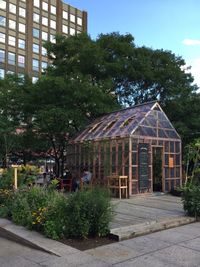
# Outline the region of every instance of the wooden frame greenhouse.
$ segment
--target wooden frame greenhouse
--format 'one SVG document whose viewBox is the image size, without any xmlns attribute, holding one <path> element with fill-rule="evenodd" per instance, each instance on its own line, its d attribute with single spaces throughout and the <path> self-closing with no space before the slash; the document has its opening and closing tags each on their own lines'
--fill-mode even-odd
<svg viewBox="0 0 200 267">
<path fill-rule="evenodd" d="M 86 129 L 75 138 L 69 146 L 66 161 L 67 166 L 73 171 L 78 171 L 80 176 L 81 169 L 87 167 L 92 172 L 93 178 L 98 184 L 106 184 L 106 178 L 111 174 L 128 176 L 128 188 L 129 196 L 139 193 L 158 191 L 166 192 L 175 188 L 181 184 L 182 180 L 181 151 L 181 139 L 178 134 L 161 108 L 158 102 L 149 102 L 147 103 L 110 113 L 98 119 L 93 123 L 89 125 Z"/>
</svg>

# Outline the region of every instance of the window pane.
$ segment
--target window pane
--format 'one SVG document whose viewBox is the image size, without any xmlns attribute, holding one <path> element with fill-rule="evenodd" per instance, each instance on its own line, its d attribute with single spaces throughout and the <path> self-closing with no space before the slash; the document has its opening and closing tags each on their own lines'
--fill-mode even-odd
<svg viewBox="0 0 200 267">
<path fill-rule="evenodd" d="M 25 57 L 20 55 L 18 55 L 18 66 L 23 67 L 25 67 Z"/>
<path fill-rule="evenodd" d="M 42 2 L 42 9 L 46 11 L 48 11 L 48 4 L 46 2 Z"/>
<path fill-rule="evenodd" d="M 33 3 L 35 7 L 40 7 L 40 0 L 34 0 L 34 3 Z"/>
<path fill-rule="evenodd" d="M 5 75 L 5 70 L 4 69 L 0 69 L 0 79 L 4 79 Z"/>
<path fill-rule="evenodd" d="M 15 65 L 15 53 L 8 52 L 8 63 L 12 65 Z"/>
<path fill-rule="evenodd" d="M 16 5 L 10 3 L 9 6 L 9 11 L 12 13 L 16 14 Z"/>
<path fill-rule="evenodd" d="M 0 0 L 0 8 L 5 10 L 6 8 L 6 1 L 2 0 Z"/>
<path fill-rule="evenodd" d="M 56 29 L 56 22 L 54 20 L 50 20 L 50 27 L 54 29 Z"/>
<path fill-rule="evenodd" d="M 9 27 L 10 29 L 14 29 L 15 31 L 16 27 L 16 21 L 9 19 Z"/>
<path fill-rule="evenodd" d="M 75 35 L 75 29 L 71 28 L 70 29 L 70 35 Z"/>
<path fill-rule="evenodd" d="M 68 12 L 64 11 L 63 12 L 63 19 L 69 20 L 68 19 Z"/>
<path fill-rule="evenodd" d="M 33 37 L 39 38 L 39 30 L 35 28 L 33 28 Z"/>
<path fill-rule="evenodd" d="M 6 18 L 2 16 L 0 16 L 0 26 L 6 26 Z"/>
<path fill-rule="evenodd" d="M 52 14 L 56 14 L 56 7 L 51 5 L 50 7 L 50 11 Z"/>
<path fill-rule="evenodd" d="M 62 31 L 67 34 L 68 34 L 68 26 L 64 25 L 62 25 Z"/>
<path fill-rule="evenodd" d="M 37 44 L 33 44 L 33 53 L 39 53 L 39 45 Z"/>
<path fill-rule="evenodd" d="M 4 33 L 0 33 L 0 41 L 1 43 L 5 43 L 5 34 Z"/>
<path fill-rule="evenodd" d="M 40 15 L 36 13 L 33 13 L 33 21 L 37 23 L 39 23 L 40 17 Z"/>
<path fill-rule="evenodd" d="M 42 71 L 44 71 L 47 67 L 47 62 L 43 62 L 41 63 Z"/>
<path fill-rule="evenodd" d="M 50 42 L 55 43 L 56 43 L 56 41 L 55 36 L 50 34 Z"/>
<path fill-rule="evenodd" d="M 44 17 L 42 17 L 42 24 L 46 26 L 48 26 L 48 18 Z"/>
<path fill-rule="evenodd" d="M 42 30 L 42 40 L 43 40 L 47 41 L 48 39 L 48 33 L 47 32 L 43 32 Z"/>
<path fill-rule="evenodd" d="M 18 39 L 18 47 L 22 49 L 25 49 L 25 40 L 21 39 Z"/>
<path fill-rule="evenodd" d="M 78 17 L 77 20 L 77 24 L 82 25 L 82 18 Z"/>
<path fill-rule="evenodd" d="M 25 24 L 19 23 L 19 31 L 25 33 Z"/>
<path fill-rule="evenodd" d="M 70 14 L 70 21 L 75 23 L 75 16 L 72 14 Z"/>
<path fill-rule="evenodd" d="M 35 59 L 33 59 L 32 62 L 32 66 L 33 70 L 38 71 L 39 71 L 39 61 Z"/>
<path fill-rule="evenodd" d="M 8 44 L 12 46 L 15 46 L 16 42 L 16 38 L 12 36 L 9 36 L 8 39 Z"/>
<path fill-rule="evenodd" d="M 45 56 L 47 55 L 47 51 L 43 46 L 42 48 L 42 55 Z"/>
<path fill-rule="evenodd" d="M 23 8 L 19 7 L 19 16 L 24 17 L 26 17 L 26 10 Z"/>
<path fill-rule="evenodd" d="M 0 62 L 5 62 L 5 51 L 4 50 L 0 50 Z"/>
</svg>

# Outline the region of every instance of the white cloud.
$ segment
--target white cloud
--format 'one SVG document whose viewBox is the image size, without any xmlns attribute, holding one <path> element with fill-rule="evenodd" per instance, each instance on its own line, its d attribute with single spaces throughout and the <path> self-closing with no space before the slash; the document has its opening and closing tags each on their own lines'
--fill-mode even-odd
<svg viewBox="0 0 200 267">
<path fill-rule="evenodd" d="M 200 89 L 200 58 L 195 58 L 193 59 L 192 59 L 186 62 L 187 67 L 188 66 L 191 66 L 191 69 L 189 70 L 194 78 L 194 83 L 196 83 Z"/>
<path fill-rule="evenodd" d="M 191 46 L 200 45 L 200 40 L 190 39 L 184 39 L 182 43 L 185 45 Z"/>
</svg>

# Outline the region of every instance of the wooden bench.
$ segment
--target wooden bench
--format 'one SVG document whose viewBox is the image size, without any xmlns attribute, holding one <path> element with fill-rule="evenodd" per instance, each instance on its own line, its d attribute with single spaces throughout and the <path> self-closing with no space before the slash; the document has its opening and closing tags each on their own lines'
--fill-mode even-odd
<svg viewBox="0 0 200 267">
<path fill-rule="evenodd" d="M 111 175 L 107 177 L 108 187 L 112 193 L 119 196 L 120 200 L 122 198 L 122 194 L 123 196 L 124 194 L 125 198 L 128 198 L 128 176 L 112 175 Z"/>
</svg>

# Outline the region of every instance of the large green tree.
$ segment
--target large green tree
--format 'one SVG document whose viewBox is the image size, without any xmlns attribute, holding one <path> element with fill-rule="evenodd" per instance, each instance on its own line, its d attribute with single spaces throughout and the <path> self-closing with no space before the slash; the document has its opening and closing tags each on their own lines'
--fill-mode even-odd
<svg viewBox="0 0 200 267">
<path fill-rule="evenodd" d="M 47 71 L 47 75 L 64 77 L 70 79 L 78 79 L 81 77 L 87 77 L 88 84 L 94 85 L 107 94 L 115 96 L 119 104 L 123 106 L 128 106 L 153 100 L 159 100 L 162 106 L 167 113 L 172 122 L 176 127 L 178 131 L 186 142 L 198 133 L 199 116 L 197 116 L 199 103 L 199 94 L 196 93 L 198 88 L 193 82 L 193 78 L 187 67 L 183 59 L 169 51 L 157 50 L 145 47 L 136 47 L 133 36 L 129 34 L 125 35 L 121 35 L 117 33 L 101 34 L 96 40 L 92 40 L 89 35 L 83 34 L 66 38 L 58 35 L 56 39 L 56 44 L 48 43 L 46 45 L 50 59 L 52 60 L 52 66 Z M 186 115 L 186 111 L 190 113 L 190 120 L 183 119 Z M 191 108 L 195 102 L 195 109 Z"/>
</svg>

